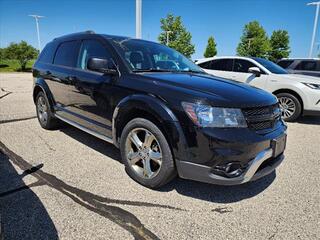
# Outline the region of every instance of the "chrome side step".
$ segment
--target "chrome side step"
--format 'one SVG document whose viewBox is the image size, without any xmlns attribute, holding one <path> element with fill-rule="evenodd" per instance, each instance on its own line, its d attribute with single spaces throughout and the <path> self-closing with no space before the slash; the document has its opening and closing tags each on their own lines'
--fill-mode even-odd
<svg viewBox="0 0 320 240">
<path fill-rule="evenodd" d="M 113 142 L 112 138 L 110 138 L 101 134 L 98 133 L 83 126 L 78 124 L 75 122 L 64 118 L 56 114 L 54 114 L 56 118 L 60 119 L 60 120 L 69 124 L 81 130 L 90 134 L 107 142 L 113 144 Z"/>
</svg>

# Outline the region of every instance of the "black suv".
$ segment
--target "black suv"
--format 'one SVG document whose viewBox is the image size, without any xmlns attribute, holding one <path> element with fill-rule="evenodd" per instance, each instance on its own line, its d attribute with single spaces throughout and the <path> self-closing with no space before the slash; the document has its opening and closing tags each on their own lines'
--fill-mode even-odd
<svg viewBox="0 0 320 240">
<path fill-rule="evenodd" d="M 271 173 L 282 162 L 286 141 L 286 126 L 282 119 L 276 97 L 262 90 L 229 80 L 219 78 L 208 75 L 183 55 L 163 45 L 143 40 L 84 32 L 60 37 L 47 44 L 33 67 L 34 85 L 33 96 L 40 125 L 46 129 L 54 129 L 61 120 L 95 136 L 113 144 L 120 149 L 123 162 L 129 175 L 138 182 L 150 188 L 157 188 L 168 182 L 176 176 L 215 184 L 230 185 L 239 184 L 254 180 Z"/>
</svg>

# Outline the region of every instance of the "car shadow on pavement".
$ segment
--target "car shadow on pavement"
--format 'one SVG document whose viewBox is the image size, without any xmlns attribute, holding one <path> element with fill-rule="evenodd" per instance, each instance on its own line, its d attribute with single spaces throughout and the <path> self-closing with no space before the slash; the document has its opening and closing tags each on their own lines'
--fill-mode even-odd
<svg viewBox="0 0 320 240">
<path fill-rule="evenodd" d="M 320 125 L 320 117 L 316 116 L 306 116 L 299 118 L 297 122 L 303 124 L 318 125 Z"/>
<path fill-rule="evenodd" d="M 190 197 L 211 202 L 220 203 L 231 203 L 254 197 L 262 192 L 270 186 L 276 177 L 276 173 L 272 171 L 272 173 L 256 181 L 243 184 L 242 185 L 228 186 L 215 185 L 177 178 L 171 182 L 160 189 L 160 191 L 166 192 L 170 191 L 175 190 L 180 194 Z"/>
<path fill-rule="evenodd" d="M 18 173 L 10 162 L 8 157 L 0 151 L 0 218 L 2 233 L 0 233 L 0 239 L 15 239 L 19 240 L 22 239 L 26 240 L 31 239 L 48 239 L 52 240 L 59 239 L 57 231 L 54 224 L 44 206 L 38 197 L 29 187 L 36 186 L 38 184 L 32 184 L 28 186 L 23 182 L 23 177 L 33 172 L 42 167 L 42 164 L 34 168 L 27 170 L 21 174 Z"/>
<path fill-rule="evenodd" d="M 121 207 L 121 205 L 130 206 L 168 209 L 174 211 L 186 211 L 185 209 L 156 203 L 130 200 L 113 199 L 108 197 L 98 195 L 70 185 L 54 175 L 42 170 L 43 164 L 37 166 L 33 166 L 21 156 L 12 151 L 4 144 L 0 140 L 0 150 L 3 156 L 8 156 L 5 161 L 9 163 L 8 158 L 15 166 L 25 171 L 17 179 L 21 181 L 22 177 L 30 174 L 35 178 L 35 182 L 26 186 L 21 183 L 6 187 L 3 192 L 0 192 L 0 200 L 14 194 L 14 198 L 10 199 L 11 202 L 1 202 L 1 213 L 4 217 L 5 227 L 9 229 L 6 234 L 15 236 L 10 236 L 5 239 L 57 239 L 56 232 L 50 231 L 49 227 L 53 226 L 52 221 L 47 220 L 48 215 L 45 211 L 42 205 L 39 211 L 37 211 L 40 201 L 28 203 L 36 195 L 31 192 L 30 188 L 34 187 L 45 186 L 54 190 L 58 193 L 62 194 L 74 203 L 96 214 L 113 222 L 125 230 L 132 234 L 134 239 L 159 239 L 159 237 L 145 226 L 134 214 Z M 29 191 L 33 194 L 29 199 L 22 198 L 20 194 Z M 8 179 L 4 179 L 8 183 L 12 183 Z M 14 172 L 14 176 L 18 175 L 13 168 Z M 13 178 L 10 174 L 9 179 Z M 8 173 L 9 169 L 4 171 Z M 12 211 L 7 214 L 6 211 Z M 27 231 L 19 233 L 23 230 Z M 47 235 L 52 233 L 52 236 Z M 23 222 L 20 222 L 22 218 Z"/>
</svg>

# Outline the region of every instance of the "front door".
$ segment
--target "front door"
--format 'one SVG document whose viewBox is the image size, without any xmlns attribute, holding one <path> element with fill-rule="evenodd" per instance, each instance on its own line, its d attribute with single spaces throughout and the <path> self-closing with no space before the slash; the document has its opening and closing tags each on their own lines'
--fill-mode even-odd
<svg viewBox="0 0 320 240">
<path fill-rule="evenodd" d="M 89 40 L 83 40 L 81 44 L 77 65 L 74 78 L 72 80 L 73 90 L 73 94 L 72 104 L 69 109 L 77 118 L 77 122 L 85 127 L 104 135 L 110 137 L 112 136 L 111 127 L 111 100 L 115 91 L 113 90 L 113 81 L 115 76 L 94 71 L 88 70 L 87 67 L 88 59 L 94 57 L 107 59 L 108 61 L 112 61 L 109 53 L 105 45 L 98 40 L 91 39 Z"/>
</svg>

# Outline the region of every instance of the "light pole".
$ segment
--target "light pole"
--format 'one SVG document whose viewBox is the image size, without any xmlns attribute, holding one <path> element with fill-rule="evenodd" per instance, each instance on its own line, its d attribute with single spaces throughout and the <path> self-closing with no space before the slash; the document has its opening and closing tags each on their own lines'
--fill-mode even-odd
<svg viewBox="0 0 320 240">
<path fill-rule="evenodd" d="M 33 15 L 29 15 L 29 16 L 34 18 L 36 22 L 37 35 L 38 41 L 38 47 L 40 53 L 41 51 L 41 46 L 40 39 L 39 24 L 39 19 L 44 17 L 45 16 Z"/>
<path fill-rule="evenodd" d="M 136 0 L 136 38 L 140 39 L 142 34 L 141 35 L 142 29 L 141 25 L 142 19 L 142 0 Z"/>
<path fill-rule="evenodd" d="M 316 47 L 317 51 L 317 58 L 319 58 L 320 54 L 319 50 L 320 46 L 320 42 L 315 42 Z"/>
<path fill-rule="evenodd" d="M 315 38 L 317 27 L 319 12 L 320 1 L 318 2 L 312 2 L 307 4 L 308 6 L 311 5 L 316 5 L 316 13 L 314 22 L 314 26 L 313 31 L 311 43 L 309 54 L 309 58 L 313 57 L 312 56 L 313 51 L 314 47 Z"/>
<path fill-rule="evenodd" d="M 165 31 L 166 33 L 166 44 L 168 47 L 169 43 L 169 34 L 173 32 L 171 31 Z"/>
</svg>

